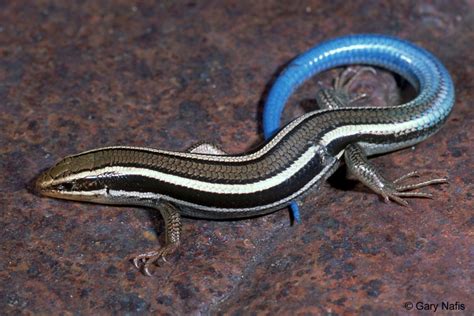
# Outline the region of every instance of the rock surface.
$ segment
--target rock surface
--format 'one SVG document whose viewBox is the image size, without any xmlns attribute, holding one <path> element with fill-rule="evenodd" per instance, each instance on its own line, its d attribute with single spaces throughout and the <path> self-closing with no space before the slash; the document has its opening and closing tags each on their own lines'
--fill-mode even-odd
<svg viewBox="0 0 474 316">
<path fill-rule="evenodd" d="M 404 314 L 406 302 L 432 304 L 445 302 L 465 304 L 464 313 L 472 312 L 472 261 L 473 201 L 473 79 L 474 6 L 472 1 L 328 1 L 297 2 L 257 1 L 110 1 L 0 1 L 0 191 L 0 311 L 7 314 L 113 314 L 251 314 Z M 178 253 L 155 269 L 153 278 L 140 275 L 127 259 L 129 255 L 153 248 L 163 242 L 163 223 L 157 212 L 140 208 L 95 205 L 40 198 L 31 191 L 31 181 L 43 170 L 65 155 L 107 145 L 128 145 L 183 150 L 200 141 L 214 142 L 229 153 L 241 153 L 262 141 L 261 114 L 265 95 L 277 74 L 289 60 L 322 40 L 345 34 L 372 32 L 390 34 L 415 42 L 436 54 L 451 72 L 457 91 L 456 107 L 439 134 L 412 148 L 373 159 L 390 179 L 415 169 L 449 177 L 449 184 L 426 189 L 435 194 L 434 200 L 410 199 L 410 208 L 385 203 L 361 184 L 345 180 L 341 170 L 319 192 L 309 195 L 301 209 L 303 224 L 291 226 L 287 209 L 254 219 L 234 221 L 212 221 L 184 219 L 183 242 Z M 392 75 L 379 69 L 376 75 L 366 74 L 352 89 L 370 93 L 372 103 L 383 104 L 399 92 Z M 340 69 L 323 74 L 306 83 L 290 101 L 285 113 L 286 121 L 311 109 L 317 87 L 329 85 Z"/>
</svg>

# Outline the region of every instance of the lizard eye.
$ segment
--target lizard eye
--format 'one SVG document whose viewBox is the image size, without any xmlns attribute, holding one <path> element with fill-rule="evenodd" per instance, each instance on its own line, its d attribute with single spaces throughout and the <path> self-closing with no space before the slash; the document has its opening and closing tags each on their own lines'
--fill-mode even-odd
<svg viewBox="0 0 474 316">
<path fill-rule="evenodd" d="M 65 184 L 61 184 L 57 186 L 58 190 L 63 191 L 71 191 L 73 187 L 73 183 L 63 183 Z"/>
</svg>

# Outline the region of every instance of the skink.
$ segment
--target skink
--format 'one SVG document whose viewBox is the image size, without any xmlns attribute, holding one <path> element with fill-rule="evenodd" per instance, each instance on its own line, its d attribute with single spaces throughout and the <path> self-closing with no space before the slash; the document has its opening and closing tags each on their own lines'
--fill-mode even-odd
<svg viewBox="0 0 474 316">
<path fill-rule="evenodd" d="M 289 205 L 294 200 L 300 201 L 304 195 L 315 189 L 335 171 L 343 158 L 351 173 L 387 200 L 391 199 L 402 204 L 406 204 L 402 197 L 409 196 L 428 197 L 426 192 L 406 192 L 429 184 L 442 183 L 446 179 L 435 179 L 419 183 L 402 185 L 403 180 L 417 174 L 412 172 L 394 181 L 387 181 L 366 159 L 367 155 L 392 151 L 418 143 L 437 132 L 450 112 L 454 102 L 454 90 L 452 81 L 445 67 L 432 55 L 423 49 L 395 38 L 376 35 L 343 36 L 324 43 L 297 57 L 282 74 L 271 90 L 264 110 L 271 114 L 265 117 L 265 135 L 273 135 L 265 144 L 245 154 L 229 155 L 210 144 L 201 144 L 186 152 L 181 152 L 122 146 L 95 149 L 64 158 L 37 179 L 37 189 L 44 195 L 57 198 L 108 204 L 135 205 L 157 208 L 165 219 L 166 245 L 160 249 L 141 254 L 134 258 L 134 264 L 148 275 L 150 265 L 176 249 L 180 242 L 181 228 L 180 215 L 212 219 L 241 218 L 265 214 Z M 287 100 L 296 88 L 313 75 L 330 68 L 351 64 L 363 64 L 383 67 L 395 72 L 407 79 L 419 91 L 416 99 L 402 105 L 382 107 L 351 107 L 344 93 L 346 78 L 342 78 L 335 88 L 319 91 L 317 98 L 323 109 L 308 113 L 296 119 L 277 132 L 281 112 Z"/>
</svg>

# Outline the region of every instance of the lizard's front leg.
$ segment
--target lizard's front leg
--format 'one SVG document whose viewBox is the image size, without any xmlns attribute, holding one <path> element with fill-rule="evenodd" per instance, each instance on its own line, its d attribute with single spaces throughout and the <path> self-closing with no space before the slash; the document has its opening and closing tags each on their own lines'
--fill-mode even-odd
<svg viewBox="0 0 474 316">
<path fill-rule="evenodd" d="M 161 248 L 137 255 L 133 257 L 133 263 L 136 268 L 143 271 L 144 274 L 151 276 L 149 269 L 152 264 L 157 262 L 161 257 L 165 262 L 166 260 L 165 256 L 174 252 L 178 247 L 180 243 L 181 231 L 182 227 L 180 214 L 177 208 L 172 204 L 165 202 L 157 202 L 156 205 L 151 205 L 159 210 L 165 222 L 165 246 Z"/>
</svg>

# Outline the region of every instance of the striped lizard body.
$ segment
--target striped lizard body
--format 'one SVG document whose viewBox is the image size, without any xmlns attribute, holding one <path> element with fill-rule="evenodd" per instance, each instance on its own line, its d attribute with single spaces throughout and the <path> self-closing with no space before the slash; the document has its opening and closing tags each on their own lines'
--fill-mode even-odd
<svg viewBox="0 0 474 316">
<path fill-rule="evenodd" d="M 423 49 L 395 38 L 373 35 L 343 37 L 323 43 L 294 60 L 275 83 L 267 102 L 275 115 L 265 133 L 272 136 L 269 141 L 248 153 L 236 155 L 228 155 L 208 144 L 199 145 L 190 152 L 178 152 L 124 146 L 101 148 L 66 157 L 38 178 L 37 188 L 43 195 L 64 199 L 110 204 L 140 205 L 159 209 L 165 218 L 167 243 L 165 247 L 135 257 L 134 264 L 149 274 L 149 265 L 176 248 L 179 243 L 181 229 L 180 214 L 210 219 L 243 218 L 267 213 L 285 206 L 317 187 L 335 171 L 343 155 L 353 173 L 374 190 L 386 198 L 405 204 L 401 196 L 428 196 L 420 192 L 402 192 L 430 184 L 444 182 L 443 178 L 412 185 L 397 185 L 398 181 L 388 182 L 367 166 L 366 155 L 388 152 L 418 143 L 438 131 L 450 112 L 454 102 L 454 88 L 448 72 L 438 60 Z M 355 63 L 380 66 L 399 73 L 418 89 L 418 97 L 405 104 L 380 108 L 374 107 L 355 108 L 342 104 L 338 94 L 331 90 L 322 91 L 318 97 L 324 109 L 308 113 L 296 119 L 275 133 L 279 120 L 279 115 L 291 93 L 306 80 L 317 73 L 330 68 Z"/>
</svg>

